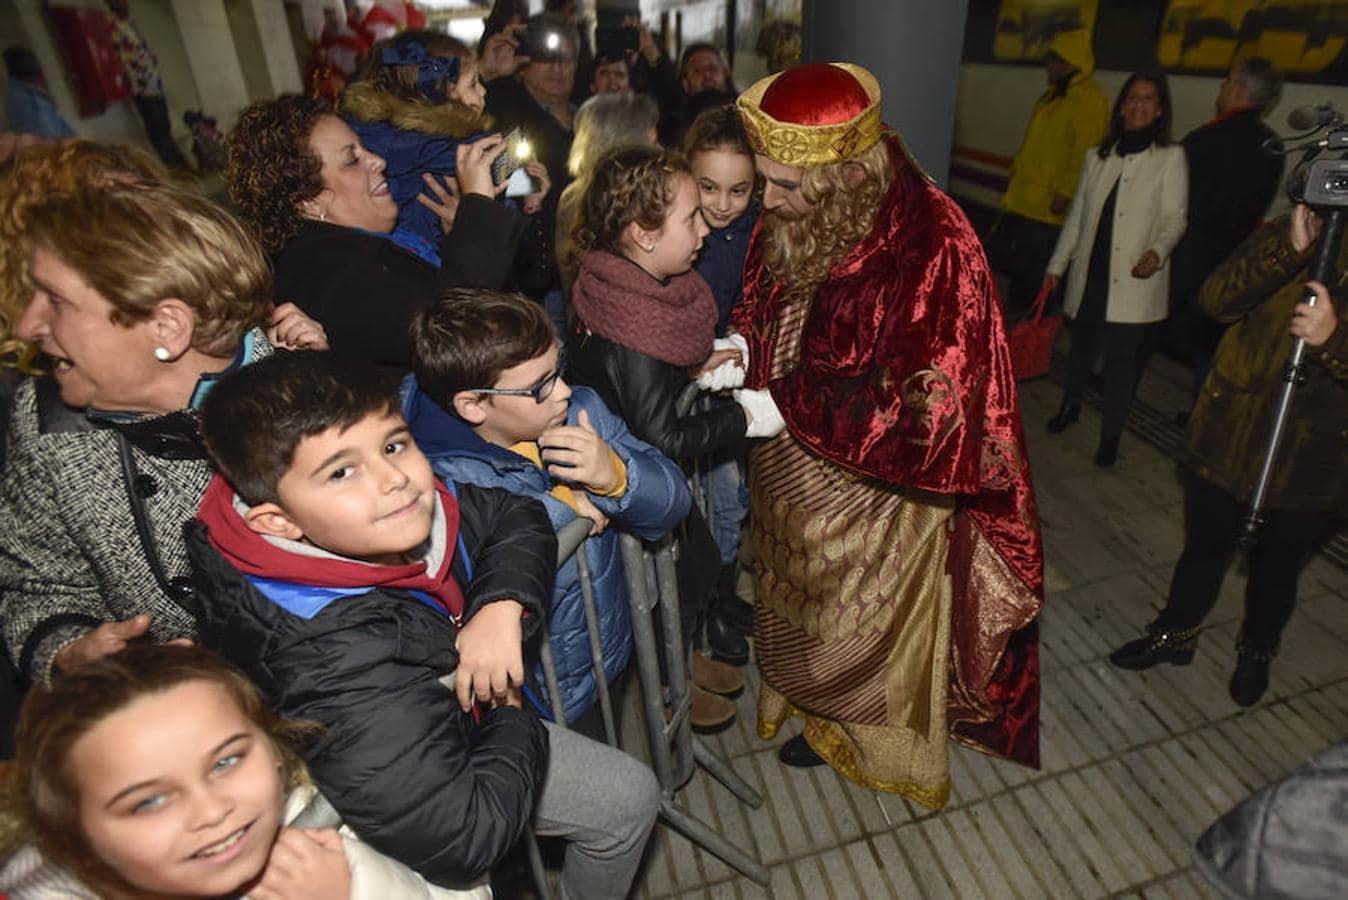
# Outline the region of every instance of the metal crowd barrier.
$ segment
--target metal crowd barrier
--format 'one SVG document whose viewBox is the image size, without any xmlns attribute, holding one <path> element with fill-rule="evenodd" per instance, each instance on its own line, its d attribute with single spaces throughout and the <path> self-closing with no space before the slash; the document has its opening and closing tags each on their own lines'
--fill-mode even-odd
<svg viewBox="0 0 1348 900">
<path fill-rule="evenodd" d="M 681 627 L 673 539 L 668 535 L 648 546 L 630 534 L 619 534 L 621 553 L 632 616 L 634 657 L 640 682 L 647 741 L 653 767 L 662 791 L 660 817 L 680 833 L 749 878 L 766 886 L 770 876 L 763 865 L 677 802 L 675 796 L 700 765 L 735 796 L 754 809 L 762 806 L 762 796 L 692 732 L 689 716 L 691 691 Z M 574 554 L 577 562 L 598 696 L 608 744 L 617 746 L 615 720 L 602 659 L 597 612 L 586 554 L 580 552 L 593 524 L 589 518 L 579 517 L 558 532 L 558 569 Z M 567 727 L 549 639 L 540 642 L 540 658 L 556 724 Z M 527 843 L 535 885 L 542 900 L 550 900 L 551 894 L 541 856 L 531 831 Z M 665 643 L 668 683 L 661 677 L 654 615 L 660 615 Z"/>
</svg>

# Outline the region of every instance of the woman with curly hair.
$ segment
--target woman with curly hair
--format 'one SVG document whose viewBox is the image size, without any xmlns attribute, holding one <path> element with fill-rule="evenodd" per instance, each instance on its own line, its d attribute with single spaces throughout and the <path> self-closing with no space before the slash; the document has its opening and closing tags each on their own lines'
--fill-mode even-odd
<svg viewBox="0 0 1348 900">
<path fill-rule="evenodd" d="M 454 176 L 458 147 L 466 140 L 486 137 L 493 119 L 485 113 L 485 93 L 475 52 L 448 34 L 426 31 L 408 31 L 374 45 L 362 70 L 341 96 L 341 112 L 366 149 L 384 158 L 389 191 L 399 208 L 398 227 L 434 244 L 441 235 L 441 219 L 436 213 L 434 198 L 424 193 L 436 180 Z M 535 159 L 524 166 L 539 187 L 518 205 L 527 216 L 538 212 L 550 186 L 547 170 Z"/>
<path fill-rule="evenodd" d="M 501 288 L 509 275 L 525 218 L 493 199 L 505 186 L 492 183 L 491 161 L 504 147 L 498 136 L 458 145 L 456 165 L 458 189 L 433 183 L 429 205 L 440 218 L 443 235 L 435 244 L 396 228 L 399 208 L 390 193 L 383 158 L 367 150 L 349 126 L 321 102 L 295 94 L 253 104 L 243 111 L 229 138 L 228 185 L 234 206 L 273 256 L 276 297 L 294 302 L 326 327 L 332 349 L 405 372 L 410 365 L 409 323 L 416 312 L 449 286 Z"/>
<path fill-rule="evenodd" d="M 273 341 L 293 346 L 323 346 L 321 329 L 294 310 L 273 309 L 267 260 L 251 235 L 228 213 L 199 195 L 165 182 L 159 165 L 138 152 L 80 141 L 24 149 L 0 187 L 0 306 L 13 324 L 14 337 L 42 352 L 36 365 L 50 374 L 21 380 L 9 409 L 4 466 L 0 476 L 0 624 L 10 657 L 26 677 L 37 682 L 144 636 L 158 642 L 198 636 L 182 527 L 196 512 L 213 470 L 196 437 L 194 409 L 221 375 L 272 352 L 265 326 L 272 320 Z"/>
</svg>

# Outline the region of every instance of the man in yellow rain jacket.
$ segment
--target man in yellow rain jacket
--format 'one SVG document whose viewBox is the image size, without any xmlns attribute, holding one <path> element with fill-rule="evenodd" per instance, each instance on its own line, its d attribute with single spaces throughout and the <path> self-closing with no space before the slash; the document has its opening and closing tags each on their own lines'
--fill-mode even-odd
<svg viewBox="0 0 1348 900">
<path fill-rule="evenodd" d="M 1042 282 L 1042 272 L 1056 244 L 1058 233 L 1071 201 L 1086 152 L 1102 140 L 1109 113 L 1109 101 L 1093 77 L 1095 65 L 1089 30 L 1079 29 L 1056 33 L 1045 56 L 1048 87 L 1036 102 L 1023 142 L 1013 161 L 1010 179 L 1001 203 L 1003 210 L 990 251 L 995 268 L 1012 279 L 1007 303 L 1012 311 L 1028 308 Z"/>
</svg>

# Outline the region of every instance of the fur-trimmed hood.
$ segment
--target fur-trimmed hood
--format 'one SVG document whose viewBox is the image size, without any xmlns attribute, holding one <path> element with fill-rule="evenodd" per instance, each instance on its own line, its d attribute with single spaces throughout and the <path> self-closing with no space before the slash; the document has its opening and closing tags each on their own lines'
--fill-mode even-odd
<svg viewBox="0 0 1348 900">
<path fill-rule="evenodd" d="M 341 99 L 341 109 L 343 113 L 368 122 L 386 122 L 400 129 L 427 134 L 461 138 L 491 129 L 492 119 L 485 113 L 479 113 L 454 100 L 440 104 L 400 99 L 370 82 L 356 82 L 348 86 Z"/>
</svg>

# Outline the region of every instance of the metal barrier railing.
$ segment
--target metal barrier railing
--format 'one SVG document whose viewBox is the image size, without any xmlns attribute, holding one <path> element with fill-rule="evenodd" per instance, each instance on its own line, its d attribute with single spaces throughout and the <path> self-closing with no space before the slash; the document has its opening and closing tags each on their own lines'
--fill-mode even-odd
<svg viewBox="0 0 1348 900">
<path fill-rule="evenodd" d="M 679 832 L 752 880 L 767 886 L 769 879 L 767 868 L 674 800 L 677 792 L 688 782 L 698 764 L 743 802 L 756 809 L 762 805 L 762 796 L 692 732 L 689 716 L 691 693 L 681 627 L 673 539 L 668 535 L 648 547 L 631 534 L 618 535 L 630 604 L 634 643 L 634 658 L 641 687 L 647 741 L 652 763 L 662 794 L 660 817 Z M 582 549 L 593 523 L 581 516 L 558 531 L 558 569 L 574 555 L 577 562 L 598 696 L 608 743 L 617 746 L 615 720 L 603 665 L 597 613 L 586 555 Z M 556 724 L 567 726 L 549 639 L 540 642 L 540 660 Z M 536 888 L 542 900 L 551 900 L 546 871 L 531 831 L 527 843 Z M 660 615 L 665 646 L 666 676 L 662 679 L 654 615 Z"/>
</svg>

